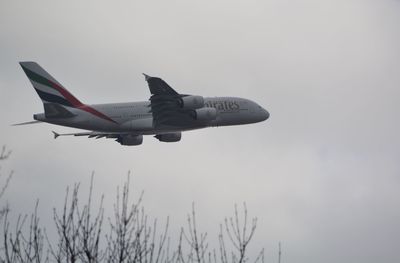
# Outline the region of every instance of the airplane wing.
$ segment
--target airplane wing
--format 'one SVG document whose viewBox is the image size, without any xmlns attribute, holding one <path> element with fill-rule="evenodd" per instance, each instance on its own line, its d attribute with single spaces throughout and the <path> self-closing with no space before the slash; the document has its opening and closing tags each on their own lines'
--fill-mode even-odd
<svg viewBox="0 0 400 263">
<path fill-rule="evenodd" d="M 163 125 L 176 126 L 180 126 L 189 124 L 193 122 L 193 119 L 190 114 L 190 110 L 180 108 L 180 98 L 188 95 L 180 94 L 168 85 L 165 81 L 160 78 L 156 77 L 152 77 L 148 75 L 144 74 L 145 78 L 148 83 L 149 88 L 151 93 L 150 102 L 151 111 L 150 111 L 153 115 L 153 121 L 155 128 Z"/>
<path fill-rule="evenodd" d="M 54 131 L 53 132 L 54 136 L 54 140 L 60 136 L 88 136 L 88 138 L 93 138 L 98 139 L 100 138 L 113 139 L 122 145 L 138 145 L 142 144 L 143 139 L 143 135 L 139 135 L 126 132 L 102 132 L 94 131 L 74 133 L 68 133 L 60 134 Z M 173 140 L 179 137 L 180 140 L 180 136 L 176 137 L 178 136 L 174 134 L 166 134 L 168 135 L 163 134 L 156 138 L 160 140 L 160 138 L 164 139 L 165 141 L 169 140 Z"/>
<path fill-rule="evenodd" d="M 95 138 L 97 139 L 105 137 L 106 138 L 117 138 L 122 135 L 125 135 L 122 133 L 116 133 L 98 132 L 94 131 L 90 132 L 70 133 L 68 133 L 60 134 L 54 131 L 52 131 L 54 135 L 54 139 L 56 139 L 60 136 L 88 136 L 88 138 Z"/>
<path fill-rule="evenodd" d="M 165 95 L 174 96 L 179 95 L 176 91 L 169 86 L 165 81 L 160 78 L 156 77 L 152 77 L 143 73 L 147 82 L 148 82 L 149 88 L 152 95 Z"/>
</svg>

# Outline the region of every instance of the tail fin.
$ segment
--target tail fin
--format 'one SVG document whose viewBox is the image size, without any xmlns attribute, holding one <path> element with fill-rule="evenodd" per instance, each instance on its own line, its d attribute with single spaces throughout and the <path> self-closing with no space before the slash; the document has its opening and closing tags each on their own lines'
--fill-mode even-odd
<svg viewBox="0 0 400 263">
<path fill-rule="evenodd" d="M 39 65 L 35 62 L 19 62 L 22 68 L 44 104 L 48 103 L 52 103 L 59 104 L 70 107 L 79 107 L 84 105 L 82 103 L 68 91 L 56 80 Z"/>
</svg>

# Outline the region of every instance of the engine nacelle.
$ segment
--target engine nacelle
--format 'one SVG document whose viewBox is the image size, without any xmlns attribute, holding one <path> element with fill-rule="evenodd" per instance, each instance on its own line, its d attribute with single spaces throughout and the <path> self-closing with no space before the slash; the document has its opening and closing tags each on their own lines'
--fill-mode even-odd
<svg viewBox="0 0 400 263">
<path fill-rule="evenodd" d="M 189 96 L 182 97 L 179 99 L 179 103 L 181 108 L 190 109 L 198 109 L 204 107 L 205 101 L 204 103 L 204 98 L 201 96 L 195 96 L 191 95 Z"/>
<path fill-rule="evenodd" d="M 155 136 L 159 141 L 166 142 L 177 142 L 181 140 L 181 133 L 179 132 L 175 133 L 173 133 L 161 134 L 155 135 Z"/>
<path fill-rule="evenodd" d="M 121 145 L 132 146 L 138 145 L 142 144 L 143 140 L 143 136 L 141 135 L 133 135 L 127 134 L 129 135 L 122 135 L 118 137 L 116 141 L 120 143 Z"/>
<path fill-rule="evenodd" d="M 205 107 L 203 108 L 194 110 L 193 113 L 194 120 L 195 119 L 199 121 L 206 122 L 215 120 L 217 117 L 217 111 L 215 108 L 209 107 Z"/>
</svg>

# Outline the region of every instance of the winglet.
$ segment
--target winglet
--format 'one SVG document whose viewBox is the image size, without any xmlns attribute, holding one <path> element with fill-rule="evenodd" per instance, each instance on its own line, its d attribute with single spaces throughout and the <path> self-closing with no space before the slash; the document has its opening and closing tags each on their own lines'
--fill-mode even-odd
<svg viewBox="0 0 400 263">
<path fill-rule="evenodd" d="M 178 93 L 168 85 L 165 81 L 158 77 L 150 76 L 144 73 L 142 73 L 145 77 L 145 79 L 148 83 L 149 88 L 152 95 L 171 95 L 175 96 L 180 94 Z"/>
<path fill-rule="evenodd" d="M 58 132 L 52 131 L 54 135 L 54 139 L 56 139 L 61 135 L 57 133 Z"/>
<path fill-rule="evenodd" d="M 144 73 L 141 73 L 145 76 L 145 80 L 147 81 L 152 77 Z"/>
</svg>

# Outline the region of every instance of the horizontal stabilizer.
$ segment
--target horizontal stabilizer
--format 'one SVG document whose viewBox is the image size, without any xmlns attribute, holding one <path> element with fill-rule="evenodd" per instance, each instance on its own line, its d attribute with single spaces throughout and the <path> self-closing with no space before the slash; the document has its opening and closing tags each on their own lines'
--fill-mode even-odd
<svg viewBox="0 0 400 263">
<path fill-rule="evenodd" d="M 17 126 L 26 125 L 40 123 L 42 122 L 40 121 L 35 120 L 35 121 L 24 122 L 22 123 L 12 124 L 12 126 Z"/>
</svg>

